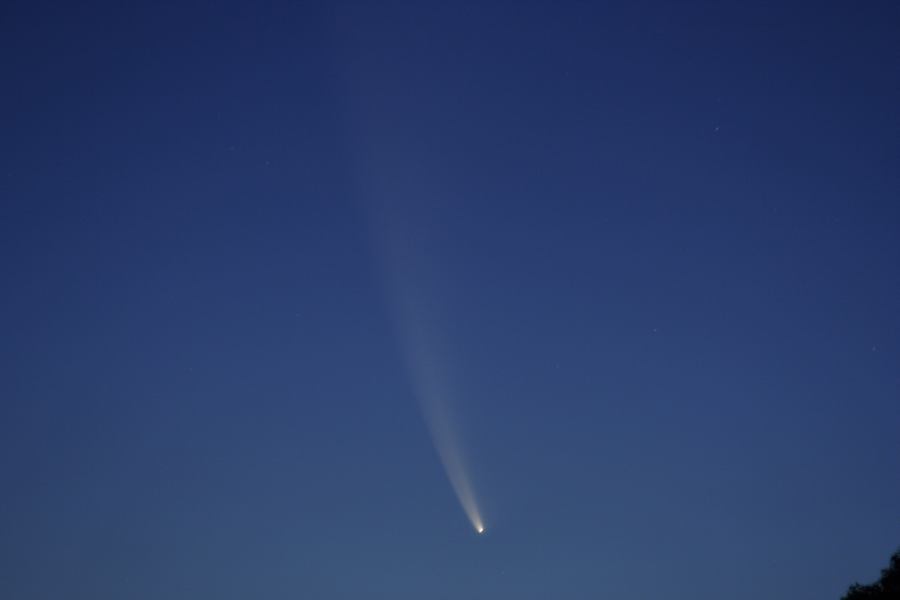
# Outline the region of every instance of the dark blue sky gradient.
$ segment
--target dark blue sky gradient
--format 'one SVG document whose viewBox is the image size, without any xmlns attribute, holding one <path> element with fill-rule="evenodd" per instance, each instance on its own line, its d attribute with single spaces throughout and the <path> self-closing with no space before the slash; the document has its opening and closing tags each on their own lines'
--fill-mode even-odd
<svg viewBox="0 0 900 600">
<path fill-rule="evenodd" d="M 837 599 L 854 580 L 871 580 L 900 543 L 900 121 L 900 5 L 894 2 L 772 3 L 591 2 L 268 4 L 218 2 L 26 4 L 0 8 L 0 432 L 0 597 L 13 599 L 563 599 Z M 397 284 L 428 290 L 434 333 L 488 532 L 476 537 L 456 501 L 422 419 L 399 337 Z"/>
</svg>

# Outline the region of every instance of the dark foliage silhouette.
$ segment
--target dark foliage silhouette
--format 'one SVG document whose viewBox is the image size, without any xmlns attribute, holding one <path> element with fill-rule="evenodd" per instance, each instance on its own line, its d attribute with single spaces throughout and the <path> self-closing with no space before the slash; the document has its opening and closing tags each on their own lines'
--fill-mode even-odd
<svg viewBox="0 0 900 600">
<path fill-rule="evenodd" d="M 876 582 L 869 585 L 864 585 L 856 584 L 852 585 L 844 596 L 842 600 L 900 600 L 900 549 L 891 557 L 889 566 L 882 571 L 880 579 Z"/>
</svg>

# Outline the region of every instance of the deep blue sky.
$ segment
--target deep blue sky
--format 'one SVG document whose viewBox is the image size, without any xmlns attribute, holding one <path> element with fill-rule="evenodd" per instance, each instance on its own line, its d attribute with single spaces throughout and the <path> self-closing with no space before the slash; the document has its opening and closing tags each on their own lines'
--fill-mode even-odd
<svg viewBox="0 0 900 600">
<path fill-rule="evenodd" d="M 632 2 L 272 4 L 211 2 L 26 4 L 3 4 L 0 19 L 0 597 L 14 599 L 597 599 L 837 599 L 853 580 L 872 580 L 900 543 L 900 16 L 897 2 L 731 3 Z M 457 503 L 423 421 L 401 339 L 405 286 L 430 297 L 429 324 L 489 531 L 477 537 Z"/>
</svg>

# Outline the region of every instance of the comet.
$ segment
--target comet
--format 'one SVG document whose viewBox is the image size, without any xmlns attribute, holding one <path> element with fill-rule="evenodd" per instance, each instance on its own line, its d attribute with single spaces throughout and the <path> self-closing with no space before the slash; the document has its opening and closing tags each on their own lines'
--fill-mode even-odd
<svg viewBox="0 0 900 600">
<path fill-rule="evenodd" d="M 448 298 L 454 284 L 449 278 L 440 261 L 446 232 L 437 213 L 431 211 L 428 197 L 434 193 L 433 183 L 424 178 L 425 165 L 418 164 L 420 157 L 413 154 L 382 152 L 361 142 L 359 177 L 361 195 L 366 198 L 367 223 L 380 282 L 404 358 L 411 389 L 418 402 L 435 450 L 455 496 L 476 534 L 481 536 L 487 528 L 478 502 L 459 430 L 459 421 L 452 409 L 460 404 L 449 374 L 453 353 L 442 335 L 450 331 L 455 318 L 449 306 L 442 306 L 441 301 Z M 365 120 L 362 124 L 363 135 L 376 124 Z M 428 184 L 424 188 L 416 186 L 417 182 Z"/>
<path fill-rule="evenodd" d="M 443 361 L 437 359 L 433 337 L 429 345 L 426 322 L 418 321 L 422 314 L 407 303 L 407 324 L 405 328 L 406 354 L 415 395 L 419 402 L 424 420 L 431 436 L 434 447 L 460 505 L 477 534 L 484 534 L 485 526 L 466 463 L 457 428 L 457 420 L 452 411 L 450 388 L 441 367 Z"/>
<path fill-rule="evenodd" d="M 424 421 L 432 440 L 434 448 L 459 503 L 477 535 L 485 533 L 485 523 L 477 500 L 458 429 L 458 420 L 452 409 L 458 403 L 447 373 L 449 364 L 447 346 L 443 343 L 441 323 L 452 322 L 442 314 L 437 300 L 446 282 L 440 279 L 440 269 L 423 257 L 428 256 L 427 241 L 412 235 L 411 231 L 386 216 L 394 211 L 384 210 L 375 215 L 372 222 L 388 303 L 401 345 L 412 390 L 418 401 Z"/>
</svg>

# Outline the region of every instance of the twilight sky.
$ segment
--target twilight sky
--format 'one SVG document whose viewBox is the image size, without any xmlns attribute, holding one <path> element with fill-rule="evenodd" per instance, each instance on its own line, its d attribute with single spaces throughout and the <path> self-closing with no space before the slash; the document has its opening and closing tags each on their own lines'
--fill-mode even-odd
<svg viewBox="0 0 900 600">
<path fill-rule="evenodd" d="M 6 3 L 0 11 L 0 553 L 0 597 L 15 599 L 569 600 L 615 598 L 836 600 L 854 580 L 871 581 L 900 543 L 900 6 L 894 2 L 462 2 L 254 3 L 189 1 L 173 3 Z M 467 484 L 487 531 L 477 536 L 456 496 Z"/>
</svg>

